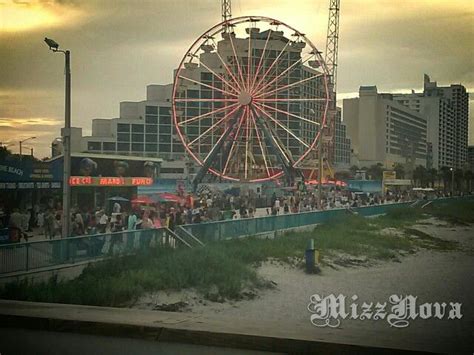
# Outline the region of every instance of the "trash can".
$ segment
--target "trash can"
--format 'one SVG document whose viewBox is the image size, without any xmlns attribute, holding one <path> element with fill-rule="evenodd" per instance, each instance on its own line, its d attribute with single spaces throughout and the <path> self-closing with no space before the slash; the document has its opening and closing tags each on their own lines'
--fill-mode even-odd
<svg viewBox="0 0 474 355">
<path fill-rule="evenodd" d="M 309 273 L 314 273 L 314 272 L 316 268 L 315 261 L 316 263 L 315 256 L 315 250 L 313 249 L 307 249 L 305 252 L 305 258 L 306 272 Z"/>
</svg>

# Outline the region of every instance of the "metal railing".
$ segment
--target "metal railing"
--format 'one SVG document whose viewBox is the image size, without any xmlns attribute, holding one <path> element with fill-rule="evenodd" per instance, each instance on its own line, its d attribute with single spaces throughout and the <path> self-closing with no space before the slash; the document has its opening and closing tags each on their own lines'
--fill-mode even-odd
<svg viewBox="0 0 474 355">
<path fill-rule="evenodd" d="M 180 226 L 185 230 L 205 243 L 212 241 L 216 241 L 274 232 L 275 231 L 307 226 L 322 223 L 351 214 L 358 214 L 362 216 L 372 216 L 384 214 L 391 210 L 412 205 L 414 201 L 394 203 L 359 207 L 334 209 L 322 211 L 314 211 L 289 214 L 282 214 L 275 216 L 268 216 L 252 218 L 247 218 L 185 225 Z M 428 200 L 432 203 L 445 201 L 449 198 L 439 198 L 432 200 Z M 420 200 L 421 204 L 429 202 L 425 200 Z M 466 198 L 473 198 L 471 196 Z"/>
<path fill-rule="evenodd" d="M 127 231 L 40 241 L 0 245 L 0 275 L 15 272 L 27 271 L 54 266 L 58 266 L 80 262 L 98 260 L 112 256 L 127 255 L 157 247 L 197 247 L 209 242 L 262 234 L 288 229 L 318 224 L 356 213 L 363 216 L 373 216 L 386 213 L 391 210 L 412 205 L 414 201 L 408 202 L 377 205 L 346 209 L 346 208 L 270 216 L 211 222 L 178 226 L 173 232 L 167 228 Z M 445 201 L 447 197 L 439 199 L 424 201 L 423 205 Z"/>
<path fill-rule="evenodd" d="M 38 269 L 81 262 L 98 260 L 109 257 L 127 255 L 157 247 L 168 247 L 175 248 L 179 246 L 187 246 L 185 241 L 180 237 L 166 228 L 153 229 L 126 231 L 103 234 L 89 235 L 66 238 L 0 245 L 0 274 L 6 274 L 16 272 L 25 272 Z"/>
</svg>

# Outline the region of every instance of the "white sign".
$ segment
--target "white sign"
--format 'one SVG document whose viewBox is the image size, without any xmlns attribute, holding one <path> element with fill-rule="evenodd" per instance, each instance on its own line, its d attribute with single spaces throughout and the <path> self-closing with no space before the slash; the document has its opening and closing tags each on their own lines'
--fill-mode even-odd
<svg viewBox="0 0 474 355">
<path fill-rule="evenodd" d="M 370 320 L 374 321 L 385 320 L 391 327 L 402 328 L 409 326 L 411 320 L 420 319 L 426 320 L 431 318 L 453 320 L 460 319 L 463 317 L 461 311 L 462 304 L 458 302 L 440 302 L 426 303 L 418 304 L 416 296 L 408 295 L 404 296 L 400 295 L 391 295 L 387 302 L 364 302 L 361 304 L 357 303 L 358 296 L 354 295 L 348 299 L 342 294 L 337 295 L 332 294 L 325 297 L 314 293 L 310 298 L 310 302 L 307 308 L 311 314 L 310 319 L 311 323 L 317 327 L 329 327 L 336 328 L 340 326 L 342 320 L 348 319 L 357 320 Z"/>
</svg>

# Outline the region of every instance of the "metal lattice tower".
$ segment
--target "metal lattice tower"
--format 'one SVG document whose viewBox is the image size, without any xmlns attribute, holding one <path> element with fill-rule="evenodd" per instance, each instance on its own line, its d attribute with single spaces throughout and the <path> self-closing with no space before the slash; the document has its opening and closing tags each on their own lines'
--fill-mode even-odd
<svg viewBox="0 0 474 355">
<path fill-rule="evenodd" d="M 331 77 L 331 81 L 333 88 L 334 93 L 336 92 L 337 76 L 338 45 L 339 33 L 339 20 L 340 0 L 330 0 L 329 13 L 329 17 L 327 33 L 326 51 L 325 60 L 327 66 Z"/>
<path fill-rule="evenodd" d="M 222 22 L 230 20 L 232 18 L 231 9 L 231 0 L 221 0 L 222 4 Z"/>
<path fill-rule="evenodd" d="M 325 157 L 326 163 L 330 167 L 334 165 L 335 157 L 335 151 L 336 117 L 337 113 L 336 104 L 337 65 L 338 55 L 339 23 L 340 0 L 330 0 L 329 9 L 329 13 L 326 48 L 325 61 L 330 77 L 330 91 L 331 101 L 327 119 L 327 124 L 324 130 L 324 144 L 323 151 L 319 154 Z M 320 157 L 320 166 L 322 166 L 322 157 Z"/>
</svg>

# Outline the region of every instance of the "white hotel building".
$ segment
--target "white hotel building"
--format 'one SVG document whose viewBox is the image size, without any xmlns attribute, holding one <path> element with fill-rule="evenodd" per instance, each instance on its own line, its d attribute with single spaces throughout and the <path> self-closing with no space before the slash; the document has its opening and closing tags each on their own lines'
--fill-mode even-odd
<svg viewBox="0 0 474 355">
<path fill-rule="evenodd" d="M 347 127 L 347 132 L 352 144 L 353 154 L 351 163 L 362 167 L 380 163 L 387 169 L 391 169 L 395 163 L 406 164 L 413 168 L 418 165 L 426 166 L 427 156 L 427 122 L 425 117 L 420 113 L 410 109 L 393 99 L 393 95 L 377 93 L 377 86 L 361 86 L 359 92 L 359 98 L 343 99 L 343 112 L 344 122 Z"/>
</svg>

